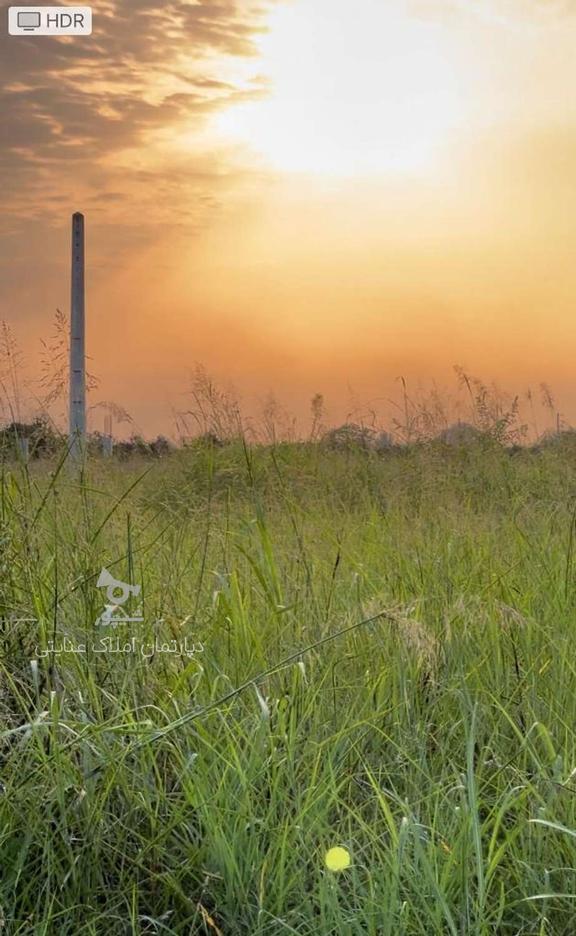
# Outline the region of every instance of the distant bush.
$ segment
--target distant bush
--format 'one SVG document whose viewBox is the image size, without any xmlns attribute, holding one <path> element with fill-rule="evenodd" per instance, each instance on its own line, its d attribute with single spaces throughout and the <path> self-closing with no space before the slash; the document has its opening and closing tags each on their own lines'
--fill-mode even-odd
<svg viewBox="0 0 576 936">
<path fill-rule="evenodd" d="M 227 443 L 212 431 L 207 431 L 193 438 L 183 440 L 182 447 L 187 449 L 194 448 L 221 448 Z"/>
<path fill-rule="evenodd" d="M 160 435 L 148 443 L 141 435 L 133 435 L 127 440 L 115 442 L 114 447 L 114 453 L 123 460 L 135 456 L 145 456 L 161 457 L 167 455 L 172 451 L 174 447 L 165 436 Z"/>
<path fill-rule="evenodd" d="M 545 451 L 549 450 L 556 451 L 574 452 L 576 449 L 576 429 L 567 429 L 559 431 L 551 431 L 544 434 L 532 448 L 535 451 Z"/>
<path fill-rule="evenodd" d="M 373 448 L 376 434 L 373 429 L 353 423 L 348 423 L 330 430 L 323 435 L 321 439 L 321 444 L 327 448 L 334 450 L 359 449 L 366 450 Z"/>
<path fill-rule="evenodd" d="M 392 435 L 386 431 L 382 431 L 377 434 L 374 440 L 373 445 L 376 451 L 386 451 L 396 447 L 396 444 Z"/>
<path fill-rule="evenodd" d="M 436 440 L 447 445 L 455 447 L 473 445 L 486 440 L 487 434 L 469 423 L 465 422 L 458 422 L 446 428 L 436 436 Z"/>
<path fill-rule="evenodd" d="M 152 454 L 157 457 L 161 457 L 170 454 L 173 448 L 173 446 L 167 438 L 162 435 L 158 435 L 149 445 Z"/>
<path fill-rule="evenodd" d="M 14 421 L 0 429 L 0 453 L 5 457 L 19 457 L 21 440 L 27 440 L 29 454 L 31 458 L 53 455 L 62 447 L 64 437 L 52 427 L 48 420 L 40 416 L 29 423 Z"/>
</svg>

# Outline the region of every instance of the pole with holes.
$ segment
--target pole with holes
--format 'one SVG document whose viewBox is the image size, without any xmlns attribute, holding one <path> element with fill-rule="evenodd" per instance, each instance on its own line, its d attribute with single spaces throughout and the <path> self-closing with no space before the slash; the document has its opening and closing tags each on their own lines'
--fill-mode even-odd
<svg viewBox="0 0 576 936">
<path fill-rule="evenodd" d="M 78 212 L 72 216 L 71 308 L 70 323 L 70 374 L 69 397 L 69 431 L 70 453 L 75 462 L 81 460 L 85 452 L 86 436 L 86 385 L 85 362 L 85 256 L 84 233 L 84 215 Z"/>
</svg>

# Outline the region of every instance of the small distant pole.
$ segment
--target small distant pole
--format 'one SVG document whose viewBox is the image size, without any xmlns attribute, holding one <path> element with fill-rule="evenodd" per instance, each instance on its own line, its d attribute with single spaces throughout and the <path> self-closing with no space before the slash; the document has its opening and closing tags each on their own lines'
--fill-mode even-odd
<svg viewBox="0 0 576 936">
<path fill-rule="evenodd" d="M 113 452 L 112 418 L 112 414 L 106 414 L 105 420 L 104 435 L 102 439 L 102 454 L 106 457 L 112 456 Z"/>
<path fill-rule="evenodd" d="M 27 437 L 19 437 L 17 441 L 18 453 L 21 460 L 23 464 L 27 465 L 29 461 L 30 457 L 29 440 Z"/>
<path fill-rule="evenodd" d="M 84 216 L 78 212 L 72 215 L 71 293 L 70 340 L 69 432 L 70 453 L 74 461 L 80 461 L 84 456 L 86 439 L 86 401 L 85 350 L 85 261 Z"/>
</svg>

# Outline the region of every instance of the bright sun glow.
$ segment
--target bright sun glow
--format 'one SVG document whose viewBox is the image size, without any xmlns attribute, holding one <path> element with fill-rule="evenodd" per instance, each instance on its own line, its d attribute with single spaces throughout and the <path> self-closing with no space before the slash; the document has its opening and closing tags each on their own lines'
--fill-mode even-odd
<svg viewBox="0 0 576 936">
<path fill-rule="evenodd" d="M 409 172 L 429 169 L 454 128 L 462 121 L 464 106 L 447 34 L 440 24 L 410 18 L 401 0 L 297 0 L 291 5 L 278 8 L 270 19 L 270 32 L 261 39 L 262 71 L 271 78 L 273 89 L 270 98 L 233 107 L 216 118 L 216 130 L 227 138 L 247 143 L 277 170 L 350 176 L 396 171 Z"/>
</svg>

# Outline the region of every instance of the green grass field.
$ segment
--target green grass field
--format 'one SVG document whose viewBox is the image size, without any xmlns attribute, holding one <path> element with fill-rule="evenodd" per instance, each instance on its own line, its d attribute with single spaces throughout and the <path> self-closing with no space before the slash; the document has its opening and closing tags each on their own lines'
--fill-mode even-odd
<svg viewBox="0 0 576 936">
<path fill-rule="evenodd" d="M 195 934 L 394 936 L 401 934 L 573 934 L 576 924 L 576 453 L 560 446 L 512 453 L 492 444 L 457 449 L 423 444 L 390 453 L 330 452 L 315 444 L 247 448 L 232 444 L 217 448 L 199 446 L 158 460 L 92 461 L 79 482 L 58 461 L 2 467 L 0 532 L 2 605 L 0 931 L 14 934 Z M 106 597 L 96 584 L 103 566 L 119 579 L 141 585 L 142 621 L 105 628 L 98 622 Z M 324 854 L 335 845 L 348 849 L 352 863 L 340 872 L 327 869 Z M 167 652 L 188 637 L 195 653 Z"/>
</svg>

